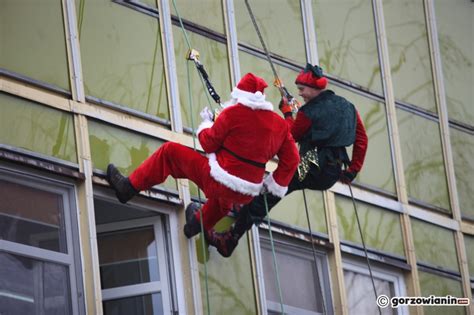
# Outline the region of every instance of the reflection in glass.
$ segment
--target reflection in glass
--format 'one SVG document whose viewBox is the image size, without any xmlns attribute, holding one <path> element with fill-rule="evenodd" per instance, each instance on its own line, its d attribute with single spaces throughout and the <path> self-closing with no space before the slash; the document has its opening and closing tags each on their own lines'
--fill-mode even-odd
<svg viewBox="0 0 474 315">
<path fill-rule="evenodd" d="M 95 168 L 105 171 L 109 163 L 114 163 L 124 174 L 129 175 L 147 158 L 159 148 L 163 142 L 149 137 L 120 128 L 91 120 L 88 122 L 89 130 L 89 138 L 91 149 L 92 162 Z M 176 190 L 176 180 L 169 176 L 166 181 L 159 185 L 171 189 Z"/>
<path fill-rule="evenodd" d="M 197 128 L 201 121 L 199 114 L 202 109 L 207 106 L 212 109 L 219 107 L 210 96 L 206 88 L 204 87 L 194 63 L 185 59 L 188 47 L 181 29 L 175 26 L 173 28 L 174 43 L 181 109 L 183 125 L 187 127 L 192 127 Z M 187 32 L 191 45 L 200 52 L 200 61 L 203 64 L 216 91 L 221 96 L 221 102 L 227 101 L 230 97 L 231 88 L 226 45 L 197 34 L 191 32 Z M 188 74 L 190 78 L 190 85 L 188 82 Z"/>
<path fill-rule="evenodd" d="M 104 314 L 109 315 L 129 315 L 133 314 L 148 315 L 160 315 L 164 314 L 162 302 L 161 293 L 154 293 L 156 294 L 138 296 L 126 298 L 111 300 L 103 302 L 103 308 Z"/>
<path fill-rule="evenodd" d="M 462 215 L 474 219 L 474 196 L 472 186 L 472 180 L 474 177 L 474 135 L 450 127 L 450 133 L 454 166 L 459 203 L 461 209 Z"/>
<path fill-rule="evenodd" d="M 180 0 L 175 0 L 176 6 L 182 19 L 188 20 L 201 26 L 203 26 L 215 32 L 223 34 L 225 33 L 224 24 L 224 18 L 223 14 L 222 1 L 218 0 L 202 0 L 198 1 Z M 172 15 L 177 16 L 177 14 L 171 0 L 170 5 Z"/>
<path fill-rule="evenodd" d="M 367 246 L 386 252 L 395 254 L 401 256 L 405 256 L 400 219 L 399 215 L 391 211 L 385 210 L 372 205 L 356 201 L 357 209 L 365 242 Z M 361 245 L 362 243 L 353 205 L 352 199 L 340 196 L 336 196 L 336 202 L 339 231 L 341 240 L 345 240 L 356 243 Z"/>
<path fill-rule="evenodd" d="M 422 262 L 426 262 L 432 265 L 446 268 L 450 270 L 459 271 L 455 242 L 453 232 L 447 229 L 415 219 L 411 220 L 415 248 L 416 250 L 417 261 Z M 439 254 L 443 252 L 443 256 Z"/>
<path fill-rule="evenodd" d="M 316 27 L 318 52 L 320 63 L 325 72 L 356 83 L 373 91 L 382 92 L 380 69 L 378 62 L 378 55 L 372 5 L 371 1 L 361 0 L 347 0 L 343 1 L 323 0 L 313 0 L 313 13 Z"/>
<path fill-rule="evenodd" d="M 332 85 L 328 88 L 333 90 L 339 95 L 344 97 L 354 104 L 361 117 L 367 132 L 369 142 L 363 168 L 356 178 L 356 181 L 376 187 L 390 192 L 395 193 L 395 185 L 393 169 L 393 164 L 391 158 L 391 153 L 385 108 L 383 103 L 367 98 L 334 85 Z M 352 147 L 348 147 L 348 155 L 352 157 Z"/>
<path fill-rule="evenodd" d="M 304 37 L 300 2 L 291 0 L 279 0 L 273 5 L 268 1 L 249 1 L 250 5 L 267 48 L 270 52 L 298 62 L 304 65 L 306 60 Z M 263 49 L 256 32 L 244 1 L 234 1 L 236 25 L 239 41 L 253 46 L 263 51 Z"/>
<path fill-rule="evenodd" d="M 64 222 L 63 196 L 57 194 L 18 184 L 2 180 L 0 180 L 0 239 L 59 252 L 67 253 L 66 236 Z"/>
<path fill-rule="evenodd" d="M 434 96 L 433 80 L 431 68 L 431 60 L 429 50 L 423 3 L 421 0 L 383 0 L 383 6 L 389 53 L 391 70 L 395 95 L 396 99 L 421 107 L 432 112 L 437 112 Z"/>
<path fill-rule="evenodd" d="M 0 92 L 0 105 L 1 109 L 0 122 L 0 143 L 1 143 L 25 149 L 72 162 L 77 163 L 77 157 L 74 133 L 73 116 L 67 113 L 20 98 L 15 97 Z"/>
<path fill-rule="evenodd" d="M 97 236 L 102 289 L 105 289 L 160 280 L 157 256 L 157 251 L 153 227 L 152 227 L 101 233 Z"/>
<path fill-rule="evenodd" d="M 402 110 L 397 109 L 397 116 L 406 182 L 409 197 L 443 209 L 447 211 L 450 210 L 450 206 L 445 172 L 441 147 L 440 132 L 437 122 L 428 119 Z"/>
<path fill-rule="evenodd" d="M 0 314 L 72 314 L 71 303 L 69 279 L 69 274 L 67 268 L 61 265 L 36 260 L 6 253 L 0 251 Z"/>
<path fill-rule="evenodd" d="M 54 85 L 66 90 L 70 89 L 69 83 L 68 66 L 62 7 L 60 1 L 49 1 L 23 0 L 21 1 L 0 1 L 0 41 L 1 45 L 0 54 L 0 67 L 40 81 Z"/>
<path fill-rule="evenodd" d="M 472 1 L 458 0 L 434 0 L 437 27 L 446 95 L 449 117 L 451 119 L 457 120 L 472 126 L 474 125 L 474 108 L 473 104 L 474 96 L 474 75 L 474 44 L 474 6 Z"/>
<path fill-rule="evenodd" d="M 344 276 L 345 288 L 347 295 L 347 301 L 349 314 L 378 314 L 378 309 L 375 300 L 371 277 L 367 275 L 362 274 L 348 270 L 344 270 Z M 393 282 L 377 278 L 373 278 L 377 294 L 378 295 L 385 295 L 390 298 L 395 295 Z M 397 314 L 396 310 L 389 307 L 381 309 L 383 315 Z"/>
<path fill-rule="evenodd" d="M 169 116 L 165 80 L 159 24 L 158 19 L 109 0 L 86 1 L 81 18 L 82 22 L 80 26 L 80 41 L 85 90 L 87 95 L 99 98 L 168 120 Z"/>
</svg>

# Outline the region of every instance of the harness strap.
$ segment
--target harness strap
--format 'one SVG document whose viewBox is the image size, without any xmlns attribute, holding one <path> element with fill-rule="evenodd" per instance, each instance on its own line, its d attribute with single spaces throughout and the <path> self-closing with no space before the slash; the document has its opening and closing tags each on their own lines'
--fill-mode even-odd
<svg viewBox="0 0 474 315">
<path fill-rule="evenodd" d="M 229 153 L 236 158 L 241 161 L 256 167 L 264 169 L 266 164 L 264 163 L 257 162 L 249 159 L 247 159 L 238 155 L 232 151 L 222 146 L 221 149 Z"/>
</svg>

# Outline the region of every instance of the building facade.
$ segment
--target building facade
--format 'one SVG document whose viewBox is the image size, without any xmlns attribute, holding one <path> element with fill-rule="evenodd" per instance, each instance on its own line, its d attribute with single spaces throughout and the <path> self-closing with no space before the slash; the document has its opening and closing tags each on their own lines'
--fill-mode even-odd
<svg viewBox="0 0 474 315">
<path fill-rule="evenodd" d="M 365 165 L 352 187 L 338 183 L 327 192 L 299 191 L 286 197 L 272 210 L 269 220 L 243 238 L 231 258 L 222 258 L 213 248 L 207 249 L 199 237 L 188 241 L 183 234 L 184 204 L 204 198 L 191 181 L 171 179 L 123 205 L 118 202 L 103 177 L 108 163 L 114 163 L 127 175 L 166 141 L 175 141 L 199 150 L 193 132 L 199 123 L 199 113 L 205 105 L 215 108 L 193 63 L 185 59 L 188 49 L 195 48 L 223 102 L 243 73 L 252 72 L 273 83 L 273 75 L 243 0 L 0 0 L 0 314 L 279 314 L 283 310 L 287 314 L 378 314 L 372 280 L 379 296 L 450 296 L 472 300 L 474 281 L 474 191 L 470 182 L 474 175 L 474 3 L 470 0 L 248 0 L 280 77 L 292 94 L 297 95 L 293 81 L 306 62 L 321 65 L 329 80 L 329 88 L 355 103 L 368 131 L 369 145 Z M 474 314 L 472 303 L 467 306 L 416 306 L 381 309 L 383 314 Z M 280 92 L 269 86 L 266 97 L 277 107 Z M 372 272 L 371 278 L 359 230 L 358 218 Z M 217 228 L 227 229 L 233 218 L 224 218 Z"/>
</svg>

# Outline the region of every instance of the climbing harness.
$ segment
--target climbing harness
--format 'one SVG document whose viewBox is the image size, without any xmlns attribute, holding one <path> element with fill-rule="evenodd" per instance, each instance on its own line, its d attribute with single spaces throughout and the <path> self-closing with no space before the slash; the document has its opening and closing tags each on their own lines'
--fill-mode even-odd
<svg viewBox="0 0 474 315">
<path fill-rule="evenodd" d="M 262 36 L 254 15 L 248 0 L 244 0 L 251 19 L 254 27 L 259 39 L 274 76 L 274 86 L 278 88 L 280 92 L 281 96 L 286 98 L 291 108 L 293 113 L 296 113 L 301 105 L 289 92 L 279 77 L 266 45 Z"/>
</svg>

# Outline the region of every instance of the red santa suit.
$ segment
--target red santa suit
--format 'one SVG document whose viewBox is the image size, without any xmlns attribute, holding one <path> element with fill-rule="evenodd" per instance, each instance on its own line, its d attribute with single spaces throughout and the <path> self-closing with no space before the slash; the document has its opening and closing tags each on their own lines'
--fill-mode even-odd
<svg viewBox="0 0 474 315">
<path fill-rule="evenodd" d="M 264 80 L 250 73 L 245 75 L 231 94 L 232 99 L 236 99 L 236 104 L 226 107 L 215 121 L 205 118 L 198 128 L 197 132 L 200 143 L 208 157 L 177 143 L 169 142 L 160 147 L 157 151 L 140 165 L 129 177 L 132 186 L 138 190 L 145 190 L 164 181 L 170 175 L 175 178 L 187 178 L 197 184 L 207 197 L 207 201 L 201 208 L 204 228 L 209 231 L 231 208 L 233 204 L 247 204 L 260 193 L 264 184 L 273 195 L 283 197 L 299 162 L 299 157 L 297 149 L 288 126 L 280 116 L 273 112 L 273 105 L 266 101 L 263 91 L 267 85 Z M 265 163 L 276 155 L 279 160 L 276 170 L 265 177 Z M 195 214 L 199 221 L 199 213 Z"/>
</svg>

